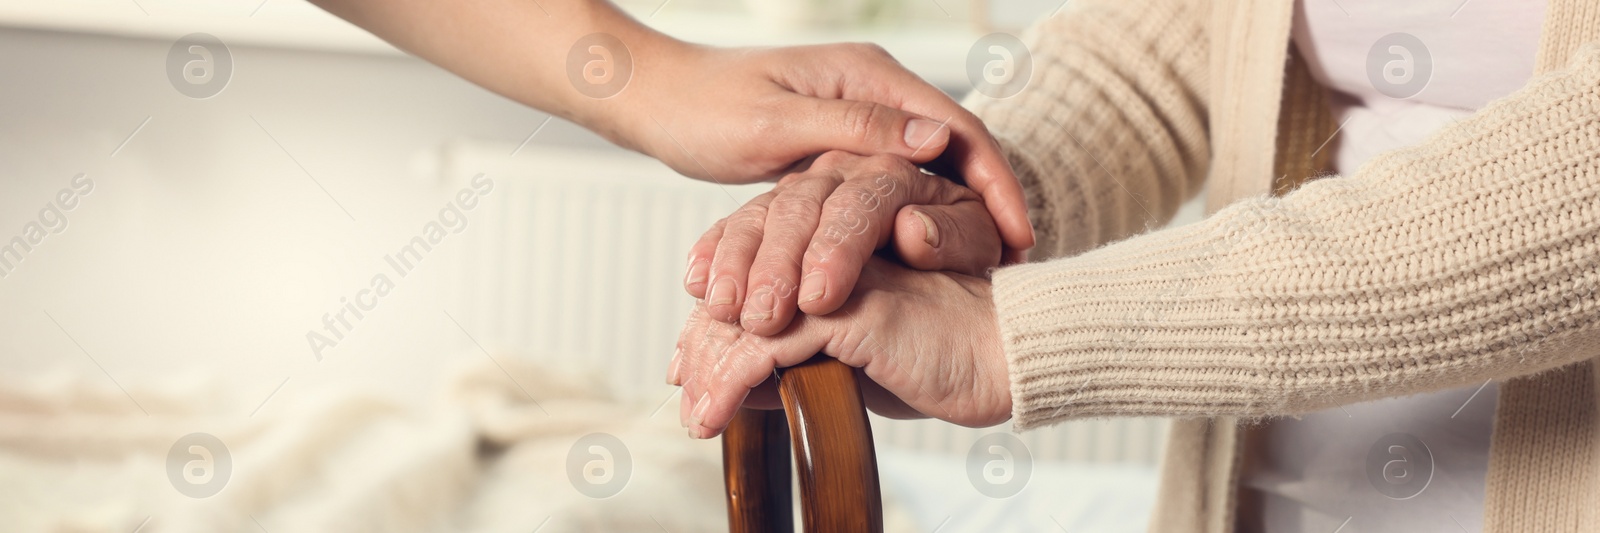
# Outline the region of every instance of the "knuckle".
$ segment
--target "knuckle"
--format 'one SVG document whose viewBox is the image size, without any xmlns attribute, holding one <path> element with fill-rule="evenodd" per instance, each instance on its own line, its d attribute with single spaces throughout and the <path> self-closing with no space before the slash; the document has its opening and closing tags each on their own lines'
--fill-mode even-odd
<svg viewBox="0 0 1600 533">
<path fill-rule="evenodd" d="M 842 150 L 836 150 L 823 153 L 814 160 L 811 170 L 830 177 L 835 186 L 848 180 L 844 179 L 852 172 L 861 156 Z"/>
<path fill-rule="evenodd" d="M 691 247 L 688 253 L 688 260 L 693 261 L 709 254 L 713 254 L 716 246 L 721 239 L 724 233 L 723 228 L 719 226 L 702 234 L 702 235 Z"/>
<path fill-rule="evenodd" d="M 778 229 L 816 219 L 821 209 L 821 205 L 818 199 L 799 195 L 784 195 L 774 200 L 769 209 L 768 217 L 778 224 Z"/>
<path fill-rule="evenodd" d="M 711 278 L 717 278 L 733 274 L 742 270 L 746 267 L 750 257 L 755 254 L 762 240 L 761 233 L 752 230 L 733 233 L 723 240 L 718 249 L 718 253 L 711 268 Z"/>
<path fill-rule="evenodd" d="M 837 209 L 830 213 L 830 217 L 843 220 L 854 218 L 869 218 L 881 209 L 895 207 L 886 201 L 886 196 L 875 184 L 877 180 L 872 178 L 853 180 L 838 188 L 828 201 Z"/>
<path fill-rule="evenodd" d="M 727 217 L 727 223 L 723 229 L 725 235 L 759 230 L 765 223 L 768 211 L 768 204 L 764 203 L 753 202 L 742 207 Z"/>
<path fill-rule="evenodd" d="M 840 247 L 846 243 L 854 234 L 839 223 L 829 223 L 820 230 L 809 246 L 804 260 L 805 264 L 816 264 L 829 263 Z"/>
<path fill-rule="evenodd" d="M 724 359 L 727 361 L 735 361 L 740 357 L 753 351 L 754 347 L 753 336 L 745 333 L 741 328 L 736 335 L 728 345 L 726 350 Z"/>
<path fill-rule="evenodd" d="M 878 154 L 866 158 L 863 162 L 864 175 L 859 178 L 874 179 L 884 176 L 895 178 L 903 177 L 913 170 L 913 166 L 905 158 L 883 154 Z"/>
<path fill-rule="evenodd" d="M 854 101 L 846 106 L 843 119 L 846 132 L 853 138 L 860 141 L 868 141 L 873 139 L 876 131 L 886 118 L 884 108 L 874 103 L 862 101 Z"/>
<path fill-rule="evenodd" d="M 747 271 L 751 258 L 757 254 L 763 237 L 757 232 L 750 231 L 729 235 L 719 247 L 718 252 L 711 266 L 709 278 L 712 282 L 719 278 L 730 276 L 743 277 Z"/>
<path fill-rule="evenodd" d="M 722 350 L 712 349 L 704 350 L 704 356 L 712 358 L 717 358 L 730 346 L 738 341 L 744 333 L 740 327 L 713 320 L 707 320 L 710 324 L 705 333 L 704 339 L 707 348 L 722 347 Z"/>
<path fill-rule="evenodd" d="M 781 245 L 812 234 L 819 223 L 819 209 L 814 209 L 798 210 L 784 212 L 774 212 L 772 219 L 773 223 L 769 229 L 768 234 L 773 238 L 782 240 Z"/>
<path fill-rule="evenodd" d="M 970 188 L 942 177 L 935 177 L 934 181 L 943 193 L 948 199 L 947 203 L 952 204 L 968 201 L 982 203 L 982 197 L 975 191 Z"/>
<path fill-rule="evenodd" d="M 813 241 L 810 251 L 818 254 L 820 260 L 834 255 L 838 249 L 870 232 L 871 222 L 866 218 L 857 213 L 846 212 L 824 224 Z"/>
<path fill-rule="evenodd" d="M 726 350 L 713 369 L 712 373 L 722 379 L 732 381 L 746 381 L 738 376 L 754 368 L 759 368 L 762 362 L 770 359 L 768 344 L 763 337 L 745 332 L 741 329 L 738 337 L 728 345 Z"/>
<path fill-rule="evenodd" d="M 830 150 L 830 152 L 823 152 L 810 164 L 815 168 L 832 168 L 832 166 L 838 166 L 850 157 L 850 152 L 840 152 L 840 150 Z"/>
<path fill-rule="evenodd" d="M 774 190 L 783 190 L 815 179 L 816 171 L 812 168 L 808 168 L 801 170 L 788 170 L 777 180 Z M 816 164 L 814 160 L 810 166 L 815 168 Z"/>
<path fill-rule="evenodd" d="M 759 140 L 771 139 L 781 135 L 783 126 L 785 121 L 780 119 L 783 114 L 783 110 L 766 104 L 760 104 L 754 116 L 750 118 L 746 124 L 750 137 Z"/>
<path fill-rule="evenodd" d="M 886 49 L 876 43 L 866 42 L 847 43 L 847 52 L 856 56 L 863 56 L 875 59 L 889 59 L 893 57 Z"/>
</svg>

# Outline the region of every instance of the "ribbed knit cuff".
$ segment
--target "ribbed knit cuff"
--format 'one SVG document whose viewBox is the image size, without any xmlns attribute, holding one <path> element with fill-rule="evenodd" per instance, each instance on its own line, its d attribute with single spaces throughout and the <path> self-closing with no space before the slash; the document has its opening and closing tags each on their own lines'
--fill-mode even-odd
<svg viewBox="0 0 1600 533">
<path fill-rule="evenodd" d="M 1260 399 L 1260 379 L 1249 348 L 1251 304 L 1244 304 L 1233 260 L 1241 252 L 1262 244 L 1248 228 L 1226 228 L 1236 217 L 1225 214 L 1202 223 L 1160 231 L 1071 258 L 1014 266 L 995 271 L 993 293 L 1011 378 L 1014 426 L 1020 430 L 1074 418 L 1110 416 L 1202 416 L 1215 414 L 1224 405 L 1228 411 L 1244 410 Z"/>
</svg>

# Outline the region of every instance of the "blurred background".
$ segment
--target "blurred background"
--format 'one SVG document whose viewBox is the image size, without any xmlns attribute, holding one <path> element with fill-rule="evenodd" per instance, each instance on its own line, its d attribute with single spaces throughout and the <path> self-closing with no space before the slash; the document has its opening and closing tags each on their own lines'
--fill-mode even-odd
<svg viewBox="0 0 1600 533">
<path fill-rule="evenodd" d="M 0 482 L 0 529 L 23 531 L 699 531 L 724 527 L 717 442 L 690 442 L 676 424 L 677 390 L 662 382 L 675 337 L 692 301 L 681 289 L 684 254 L 701 231 L 767 186 L 727 187 L 683 179 L 653 160 L 611 146 L 587 131 L 473 86 L 299 0 L 5 0 L 0 11 L 0 245 L 28 242 L 0 255 Z M 965 429 L 936 422 L 873 420 L 891 531 L 1142 531 L 1165 426 L 1158 420 L 1085 421 L 1021 435 L 1004 454 L 978 442 L 1010 428 Z M 971 87 L 963 66 L 974 41 L 992 31 L 1016 32 L 1060 3 L 1017 0 L 674 0 L 621 2 L 635 17 L 684 40 L 724 45 L 775 45 L 844 41 L 876 41 L 911 69 L 958 97 Z M 204 99 L 186 94 L 167 63 L 174 42 L 197 31 L 216 37 L 232 64 L 220 91 Z M 597 433 L 618 437 L 604 491 L 569 472 L 580 438 Z M 395 261 L 415 237 L 433 235 L 427 247 Z"/>
</svg>

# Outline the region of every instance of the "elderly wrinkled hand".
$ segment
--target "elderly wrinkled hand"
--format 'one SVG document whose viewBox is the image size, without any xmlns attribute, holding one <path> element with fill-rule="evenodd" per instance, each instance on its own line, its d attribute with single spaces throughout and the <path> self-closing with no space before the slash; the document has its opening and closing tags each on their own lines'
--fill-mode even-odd
<svg viewBox="0 0 1600 533">
<path fill-rule="evenodd" d="M 692 295 L 705 300 L 707 316 L 759 335 L 772 335 L 784 330 L 799 310 L 816 316 L 830 313 L 843 306 L 869 257 L 888 246 L 906 265 L 923 270 L 946 270 L 983 277 L 1001 261 L 1002 238 L 982 199 L 970 189 L 940 177 L 926 174 L 905 159 L 892 156 L 859 156 L 843 152 L 830 152 L 818 157 L 806 170 L 784 177 L 772 191 L 761 195 L 712 227 L 691 249 L 685 286 Z"/>
<path fill-rule="evenodd" d="M 706 304 L 697 305 L 679 338 L 669 381 L 684 387 L 679 417 L 693 438 L 711 438 L 724 430 L 753 389 L 761 388 L 771 406 L 773 370 L 802 362 L 821 352 L 859 369 L 872 383 L 865 383 L 869 408 L 892 418 L 917 413 L 972 427 L 990 426 L 1008 419 L 1011 409 L 1008 373 L 988 280 L 950 272 L 919 272 L 880 258 L 871 258 L 854 292 L 835 313 L 820 316 L 801 315 L 777 335 L 761 336 L 713 318 Z M 878 387 L 892 395 L 871 394 Z"/>
</svg>

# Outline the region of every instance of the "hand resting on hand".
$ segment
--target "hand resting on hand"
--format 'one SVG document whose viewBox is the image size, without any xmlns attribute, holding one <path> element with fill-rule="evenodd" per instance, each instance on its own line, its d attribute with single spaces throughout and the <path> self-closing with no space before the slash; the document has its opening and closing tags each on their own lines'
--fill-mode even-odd
<svg viewBox="0 0 1600 533">
<path fill-rule="evenodd" d="M 686 285 L 690 292 L 703 297 L 680 335 L 667 381 L 685 387 L 679 416 L 693 437 L 708 438 L 721 432 L 748 396 L 753 407 L 777 406 L 770 380 L 775 369 L 797 364 L 821 352 L 859 369 L 869 407 L 889 417 L 930 416 L 965 425 L 984 426 L 1003 421 L 1010 413 L 1009 381 L 986 276 L 1001 258 L 1001 242 L 994 223 L 976 194 L 958 184 L 923 172 L 901 158 L 831 152 L 817 158 L 807 170 L 784 177 L 777 186 L 718 223 L 693 247 Z M 891 252 L 910 267 L 941 272 L 916 272 L 881 256 Z"/>
<path fill-rule="evenodd" d="M 812 315 L 828 314 L 843 305 L 869 257 L 889 244 L 901 262 L 920 270 L 948 270 L 981 277 L 1000 262 L 1002 245 L 995 224 L 980 197 L 968 188 L 922 171 L 904 159 L 892 156 L 859 156 L 843 152 L 828 152 L 817 158 L 808 169 L 784 177 L 773 190 L 758 197 L 712 227 L 691 249 L 685 285 L 689 293 L 706 301 L 710 317 L 760 335 L 771 335 L 783 330 L 798 309 Z"/>
</svg>

